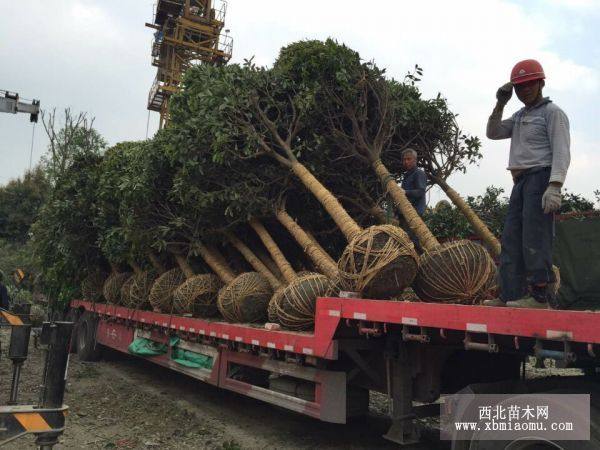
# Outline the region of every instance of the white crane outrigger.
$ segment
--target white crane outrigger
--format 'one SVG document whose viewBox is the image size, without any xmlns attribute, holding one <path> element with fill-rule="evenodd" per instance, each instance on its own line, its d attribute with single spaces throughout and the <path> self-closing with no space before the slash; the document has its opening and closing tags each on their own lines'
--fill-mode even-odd
<svg viewBox="0 0 600 450">
<path fill-rule="evenodd" d="M 19 112 L 30 114 L 30 122 L 34 122 L 37 123 L 40 109 L 40 100 L 33 100 L 29 103 L 20 101 L 18 93 L 2 90 L 0 88 L 0 112 L 10 113 L 15 114 Z"/>
</svg>

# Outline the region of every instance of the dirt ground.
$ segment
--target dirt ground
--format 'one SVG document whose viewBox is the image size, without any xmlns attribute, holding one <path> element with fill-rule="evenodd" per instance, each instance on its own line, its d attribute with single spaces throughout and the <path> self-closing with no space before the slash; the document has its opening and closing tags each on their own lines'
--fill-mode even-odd
<svg viewBox="0 0 600 450">
<path fill-rule="evenodd" d="M 366 417 L 352 420 L 346 425 L 328 424 L 208 385 L 131 356 L 108 352 L 99 363 L 81 363 L 75 355 L 71 355 L 65 401 L 70 409 L 67 421 L 67 428 L 57 448 L 62 449 L 141 449 L 145 448 L 168 449 L 280 449 L 344 448 L 349 449 L 398 448 L 381 437 L 388 429 L 389 423 L 386 417 L 387 398 L 379 394 L 372 396 L 370 414 Z M 20 387 L 19 403 L 36 403 L 43 364 L 43 351 L 34 348 L 32 341 L 29 358 L 25 364 Z M 6 357 L 9 336 L 7 328 L 0 330 L 3 353 L 0 363 L 0 403 L 6 401 L 10 387 L 11 363 Z M 34 448 L 33 437 L 24 437 L 9 444 L 3 448 L 13 449 Z M 411 447 L 418 450 L 442 448 L 439 444 L 432 443 Z"/>
<path fill-rule="evenodd" d="M 142 449 L 146 448 L 167 449 L 327 449 L 342 448 L 346 449 L 399 448 L 381 437 L 388 430 L 387 399 L 384 395 L 372 393 L 369 415 L 352 420 L 346 425 L 328 424 L 205 384 L 134 357 L 113 352 L 105 352 L 103 359 L 96 363 L 81 363 L 75 355 L 71 355 L 65 401 L 70 407 L 66 430 L 57 449 Z M 43 364 L 43 351 L 34 348 L 32 339 L 29 358 L 25 364 L 20 387 L 19 403 L 36 403 Z M 0 330 L 3 353 L 0 363 L 0 404 L 8 398 L 11 375 L 11 363 L 6 358 L 9 336 L 8 328 Z M 537 369 L 528 364 L 527 378 L 551 375 L 573 375 L 576 371 L 565 371 L 553 368 Z M 10 449 L 34 448 L 33 437 L 24 437 L 4 447 Z M 414 450 L 449 448 L 445 444 L 431 441 L 410 448 Z"/>
</svg>

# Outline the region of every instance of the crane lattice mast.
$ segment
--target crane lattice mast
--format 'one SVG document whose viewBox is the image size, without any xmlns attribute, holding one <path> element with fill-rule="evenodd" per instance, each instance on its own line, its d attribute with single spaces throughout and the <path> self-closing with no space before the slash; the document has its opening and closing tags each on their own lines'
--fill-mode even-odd
<svg viewBox="0 0 600 450">
<path fill-rule="evenodd" d="M 222 0 L 159 0 L 155 6 L 153 23 L 146 23 L 147 26 L 155 30 L 152 46 L 152 65 L 157 67 L 157 74 L 148 97 L 148 110 L 160 112 L 160 128 L 167 126 L 169 119 L 169 101 L 171 96 L 178 91 L 184 73 L 191 66 L 197 64 L 225 64 L 231 59 L 232 39 L 228 34 L 228 29 L 223 32 L 227 3 Z"/>
</svg>

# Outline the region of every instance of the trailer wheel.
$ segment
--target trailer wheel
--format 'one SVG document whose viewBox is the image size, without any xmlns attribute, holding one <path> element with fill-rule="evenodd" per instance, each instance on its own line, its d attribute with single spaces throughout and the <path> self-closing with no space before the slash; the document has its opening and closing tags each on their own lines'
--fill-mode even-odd
<svg viewBox="0 0 600 450">
<path fill-rule="evenodd" d="M 600 449 L 600 397 L 591 392 L 590 411 L 590 441 L 550 441 L 536 437 L 527 438 L 510 441 L 452 441 L 452 450 L 595 450 Z M 545 393 L 558 394 L 569 394 L 590 393 L 590 390 L 580 390 L 576 388 L 556 389 L 545 391 Z"/>
<path fill-rule="evenodd" d="M 81 361 L 96 361 L 100 359 L 101 351 L 100 346 L 97 344 L 96 337 L 97 319 L 90 312 L 86 312 L 79 318 L 77 329 L 76 347 L 78 356 Z"/>
</svg>

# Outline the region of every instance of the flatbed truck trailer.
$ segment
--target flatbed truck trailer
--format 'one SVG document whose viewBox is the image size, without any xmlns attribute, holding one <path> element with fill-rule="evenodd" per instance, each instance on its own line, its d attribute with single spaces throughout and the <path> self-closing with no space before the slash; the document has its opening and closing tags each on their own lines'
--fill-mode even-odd
<svg viewBox="0 0 600 450">
<path fill-rule="evenodd" d="M 297 332 L 267 328 L 263 325 L 242 324 L 167 314 L 81 300 L 71 301 L 69 315 L 76 323 L 74 346 L 81 360 L 97 360 L 102 346 L 126 353 L 134 339 L 143 338 L 165 345 L 174 337 L 178 337 L 178 348 L 206 356 L 210 362 L 206 367 L 194 368 L 176 363 L 168 352 L 144 359 L 202 381 L 327 422 L 345 423 L 347 418 L 367 413 L 370 391 L 378 391 L 389 396 L 391 426 L 384 438 L 403 445 L 419 441 L 418 419 L 438 415 L 440 395 L 459 392 L 516 394 L 525 392 L 587 393 L 591 395 L 591 440 L 551 443 L 532 437 L 530 441 L 454 441 L 453 449 L 522 449 L 555 448 L 600 449 L 596 391 L 600 391 L 600 314 L 592 311 L 500 308 L 480 306 L 345 298 L 318 298 L 313 332 Z M 580 367 L 584 375 L 525 380 L 525 363 L 532 355 L 539 361 L 554 359 L 556 367 Z"/>
</svg>

